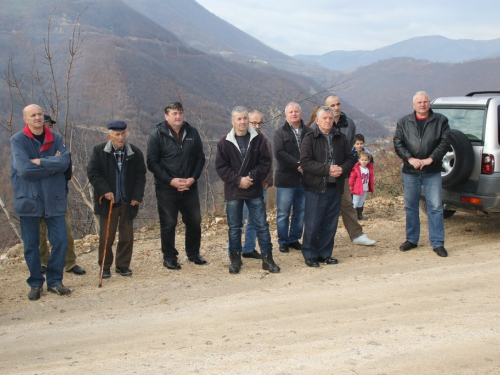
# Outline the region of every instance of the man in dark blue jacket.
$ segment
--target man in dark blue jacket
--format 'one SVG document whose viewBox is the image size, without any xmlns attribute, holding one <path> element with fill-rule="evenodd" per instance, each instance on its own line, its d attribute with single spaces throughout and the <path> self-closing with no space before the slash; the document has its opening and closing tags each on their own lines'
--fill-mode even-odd
<svg viewBox="0 0 500 375">
<path fill-rule="evenodd" d="M 175 247 L 175 228 L 177 224 L 178 213 L 181 212 L 183 221 L 186 226 L 185 241 L 185 249 L 189 261 L 199 265 L 207 264 L 206 260 L 200 255 L 201 235 L 201 214 L 197 182 L 201 175 L 205 162 L 202 142 L 198 131 L 184 120 L 183 105 L 179 102 L 172 102 L 165 107 L 165 121 L 161 122 L 150 134 L 147 149 L 147 167 L 154 174 L 161 235 L 161 244 L 164 261 L 163 265 L 169 269 L 177 270 L 182 268 L 177 259 L 178 253 Z"/>
<path fill-rule="evenodd" d="M 61 135 L 53 132 L 43 126 L 44 120 L 43 112 L 40 106 L 32 104 L 23 109 L 23 119 L 26 124 L 23 130 L 11 137 L 11 181 L 15 195 L 14 202 L 15 215 L 19 215 L 26 263 L 30 272 L 30 276 L 27 281 L 31 289 L 28 295 L 29 300 L 39 300 L 45 279 L 41 271 L 41 260 L 39 250 L 40 223 L 42 216 L 47 224 L 49 240 L 53 246 L 46 271 L 47 283 L 47 290 L 60 295 L 67 295 L 72 292 L 62 284 L 64 263 L 67 245 L 67 234 L 64 215 L 67 207 L 67 198 L 65 173 L 70 165 L 70 157 L 69 150 L 65 147 Z"/>
<path fill-rule="evenodd" d="M 407 251 L 417 247 L 420 233 L 419 203 L 422 186 L 424 189 L 424 193 L 427 204 L 429 233 L 429 239 L 434 251 L 438 256 L 445 257 L 449 254 L 444 246 L 444 224 L 442 200 L 441 194 L 442 190 L 441 169 L 442 159 L 448 151 L 450 130 L 446 116 L 431 111 L 429 97 L 425 91 L 419 91 L 414 95 L 413 102 L 414 112 L 398 120 L 394 138 L 394 144 L 397 155 L 403 159 L 403 169 L 404 197 L 406 216 L 406 241 L 400 245 L 400 251 Z"/>
</svg>

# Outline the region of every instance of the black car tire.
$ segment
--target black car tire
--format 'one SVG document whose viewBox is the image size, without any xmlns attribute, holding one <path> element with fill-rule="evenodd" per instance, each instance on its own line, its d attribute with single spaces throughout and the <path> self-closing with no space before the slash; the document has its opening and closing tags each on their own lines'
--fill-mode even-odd
<svg viewBox="0 0 500 375">
<path fill-rule="evenodd" d="M 474 154 L 471 142 L 464 133 L 452 128 L 450 136 L 450 150 L 444 157 L 442 161 L 442 184 L 443 188 L 449 188 L 464 182 L 470 175 L 474 166 Z"/>
</svg>

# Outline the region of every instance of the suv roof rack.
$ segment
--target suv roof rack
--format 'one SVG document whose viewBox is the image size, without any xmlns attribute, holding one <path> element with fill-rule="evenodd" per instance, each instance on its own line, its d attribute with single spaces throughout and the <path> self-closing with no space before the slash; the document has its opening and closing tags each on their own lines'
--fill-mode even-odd
<svg viewBox="0 0 500 375">
<path fill-rule="evenodd" d="M 500 91 L 478 91 L 476 92 L 472 92 L 466 95 L 467 97 L 471 97 L 475 95 L 482 94 L 500 94 Z"/>
</svg>

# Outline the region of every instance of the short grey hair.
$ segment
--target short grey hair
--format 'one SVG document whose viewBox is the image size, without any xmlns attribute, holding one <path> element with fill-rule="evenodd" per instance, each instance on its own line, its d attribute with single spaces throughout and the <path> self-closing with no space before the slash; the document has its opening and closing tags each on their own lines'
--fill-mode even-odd
<svg viewBox="0 0 500 375">
<path fill-rule="evenodd" d="M 285 114 L 287 111 L 288 107 L 293 105 L 298 106 L 298 107 L 301 113 L 302 111 L 301 106 L 296 102 L 290 102 L 286 105 L 285 110 Z"/>
<path fill-rule="evenodd" d="M 234 117 L 235 113 L 239 113 L 246 112 L 248 113 L 248 110 L 243 106 L 237 106 L 233 108 L 231 112 L 231 118 L 234 119 Z"/>
<path fill-rule="evenodd" d="M 424 91 L 418 91 L 418 93 L 417 91 L 413 97 L 413 102 L 415 102 L 416 97 L 419 96 L 426 96 L 430 101 L 430 98 L 428 94 Z"/>
<path fill-rule="evenodd" d="M 329 112 L 333 114 L 333 111 L 331 107 L 327 106 L 321 106 L 317 109 L 316 113 L 316 117 L 319 118 L 323 112 Z"/>
<path fill-rule="evenodd" d="M 254 114 L 259 114 L 263 117 L 264 117 L 262 112 L 261 112 L 257 110 L 252 110 L 248 115 L 250 116 Z"/>
</svg>

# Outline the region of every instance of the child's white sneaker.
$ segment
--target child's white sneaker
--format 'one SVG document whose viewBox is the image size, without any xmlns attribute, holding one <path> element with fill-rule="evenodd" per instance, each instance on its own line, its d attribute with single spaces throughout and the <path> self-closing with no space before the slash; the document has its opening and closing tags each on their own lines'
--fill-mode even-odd
<svg viewBox="0 0 500 375">
<path fill-rule="evenodd" d="M 376 242 L 376 241 L 371 239 L 366 236 L 366 234 L 363 234 L 351 241 L 357 245 L 370 246 L 375 244 Z"/>
</svg>

